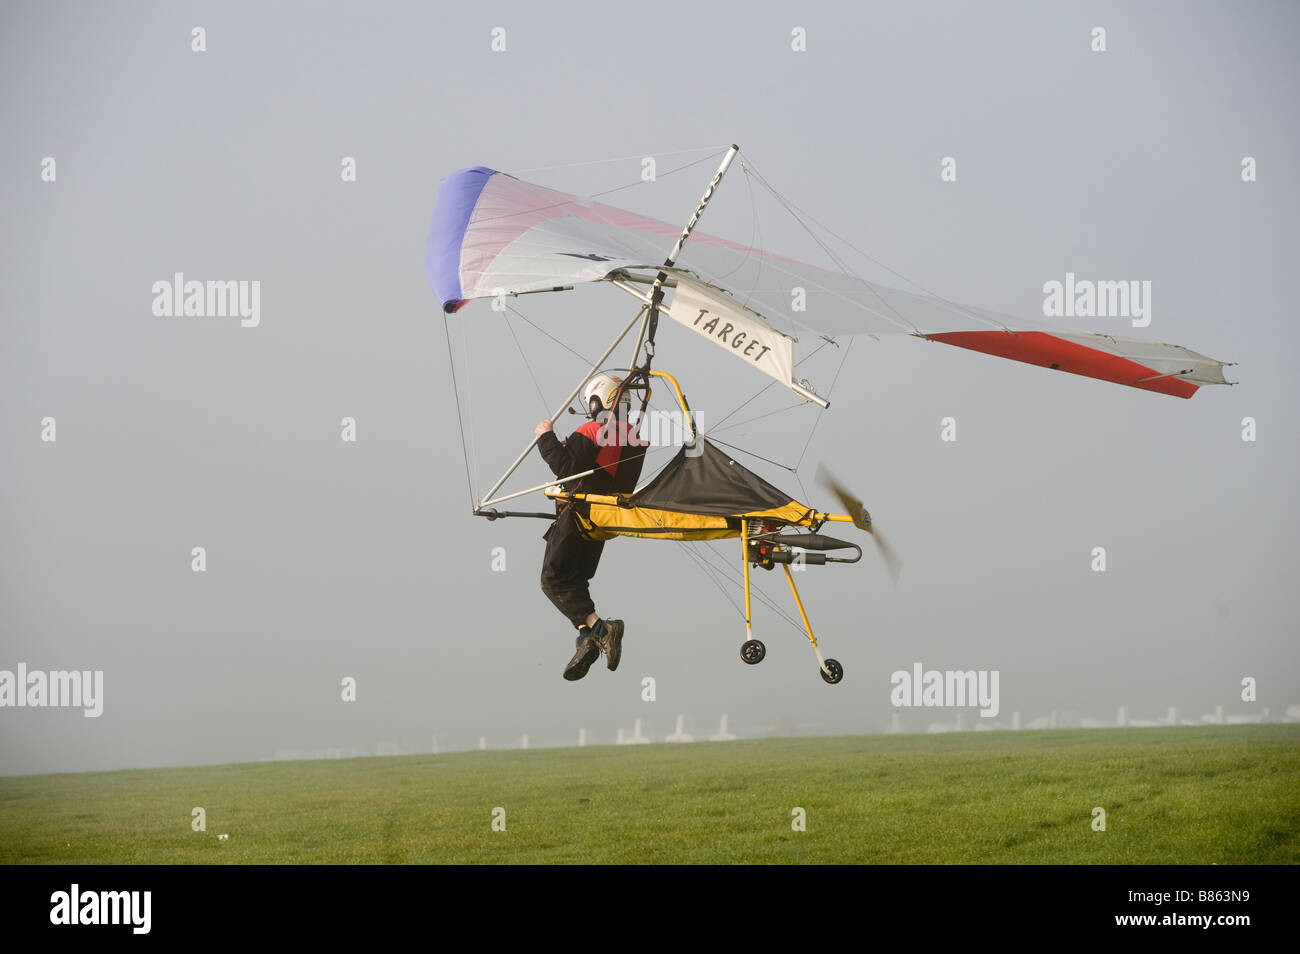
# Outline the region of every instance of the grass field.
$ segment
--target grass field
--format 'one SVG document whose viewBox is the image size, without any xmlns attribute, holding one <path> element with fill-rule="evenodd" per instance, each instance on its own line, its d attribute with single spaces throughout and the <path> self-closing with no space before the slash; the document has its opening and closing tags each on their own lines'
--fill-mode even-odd
<svg viewBox="0 0 1300 954">
<path fill-rule="evenodd" d="M 1300 724 L 1146 729 L 967 733 L 931 736 L 869 736 L 467 753 L 0 778 L 0 863 L 724 863 L 728 862 L 1249 864 L 1300 862 Z M 207 831 L 191 831 L 191 809 L 206 809 Z M 1105 808 L 1106 831 L 1093 831 L 1093 807 Z M 806 812 L 806 832 L 791 829 L 795 806 Z M 492 812 L 504 808 L 506 831 L 492 830 Z"/>
</svg>

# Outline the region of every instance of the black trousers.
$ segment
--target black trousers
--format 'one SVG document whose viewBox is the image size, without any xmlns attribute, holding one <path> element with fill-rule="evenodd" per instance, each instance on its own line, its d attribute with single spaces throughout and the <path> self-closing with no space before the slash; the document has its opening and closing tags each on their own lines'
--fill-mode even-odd
<svg viewBox="0 0 1300 954">
<path fill-rule="evenodd" d="M 547 542 L 541 573 L 541 587 L 543 592 L 563 615 L 577 628 L 586 625 L 587 617 L 596 611 L 589 590 L 589 582 L 595 575 L 604 546 L 604 541 L 591 541 L 582 536 L 573 513 L 570 508 L 560 515 L 543 537 Z"/>
</svg>

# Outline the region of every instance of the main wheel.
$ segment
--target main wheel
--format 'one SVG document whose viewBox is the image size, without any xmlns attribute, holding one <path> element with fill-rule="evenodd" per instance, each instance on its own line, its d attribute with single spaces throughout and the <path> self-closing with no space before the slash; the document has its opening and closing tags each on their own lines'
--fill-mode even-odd
<svg viewBox="0 0 1300 954">
<path fill-rule="evenodd" d="M 743 661 L 748 664 L 753 665 L 760 663 L 765 657 L 766 650 L 764 645 L 760 640 L 752 639 L 743 643 L 740 651 L 740 655 Z"/>
<path fill-rule="evenodd" d="M 824 681 L 829 684 L 837 684 L 843 679 L 843 669 L 841 665 L 837 660 L 831 659 L 825 659 L 825 670 L 819 668 L 819 673 Z"/>
</svg>

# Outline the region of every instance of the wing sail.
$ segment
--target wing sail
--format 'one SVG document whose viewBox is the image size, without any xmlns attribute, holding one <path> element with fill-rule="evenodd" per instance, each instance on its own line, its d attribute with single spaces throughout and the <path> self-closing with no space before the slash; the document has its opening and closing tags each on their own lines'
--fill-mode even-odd
<svg viewBox="0 0 1300 954">
<path fill-rule="evenodd" d="M 1224 363 L 1176 345 L 1074 331 L 1056 323 L 1033 322 L 927 295 L 901 291 L 695 231 L 669 275 L 678 290 L 666 311 L 676 320 L 812 400 L 826 403 L 793 381 L 793 334 L 801 328 L 832 335 L 904 333 L 996 356 L 1133 387 L 1187 398 L 1204 384 L 1225 384 Z M 476 298 L 554 290 L 646 271 L 658 274 L 666 252 L 680 233 L 679 226 L 543 187 L 482 166 L 461 170 L 441 182 L 426 250 L 426 272 L 443 308 L 451 313 Z"/>
</svg>

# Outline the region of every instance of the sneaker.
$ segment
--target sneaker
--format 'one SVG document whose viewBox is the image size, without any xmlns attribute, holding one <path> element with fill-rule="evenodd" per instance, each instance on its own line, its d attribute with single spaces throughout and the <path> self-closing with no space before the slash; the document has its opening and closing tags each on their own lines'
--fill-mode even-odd
<svg viewBox="0 0 1300 954">
<path fill-rule="evenodd" d="M 625 625 L 623 621 L 612 619 L 600 619 L 592 631 L 593 640 L 606 655 L 608 670 L 613 671 L 617 669 L 621 658 L 621 641 L 624 635 Z"/>
<path fill-rule="evenodd" d="M 583 626 L 577 639 L 576 652 L 567 665 L 563 674 L 565 680 L 574 681 L 584 678 L 591 666 L 600 657 L 600 646 L 589 630 Z"/>
</svg>

